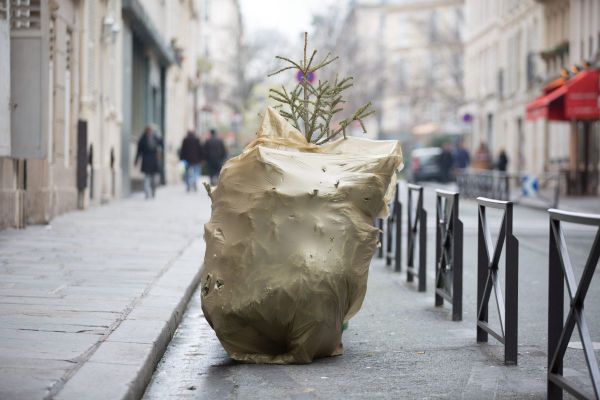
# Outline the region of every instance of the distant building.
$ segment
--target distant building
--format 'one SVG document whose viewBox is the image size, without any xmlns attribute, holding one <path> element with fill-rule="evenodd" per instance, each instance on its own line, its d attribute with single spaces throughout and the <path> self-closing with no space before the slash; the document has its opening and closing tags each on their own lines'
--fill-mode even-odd
<svg viewBox="0 0 600 400">
<path fill-rule="evenodd" d="M 421 1 L 405 0 L 381 2 L 352 2 L 338 37 L 338 42 L 334 52 L 341 57 L 340 67 L 346 75 L 354 76 L 360 88 L 355 91 L 359 103 L 372 100 L 377 111 L 376 116 L 368 120 L 368 131 L 376 137 L 409 139 L 415 132 L 423 132 L 425 127 L 432 128 L 431 134 L 461 134 L 463 129 L 458 117 L 458 109 L 463 103 L 463 8 L 463 0 L 453 0 Z"/>
<path fill-rule="evenodd" d="M 201 11 L 201 51 L 199 62 L 202 68 L 200 76 L 200 95 L 198 104 L 200 108 L 199 129 L 204 135 L 211 128 L 218 129 L 229 145 L 236 145 L 241 121 L 242 106 L 239 91 L 242 77 L 241 52 L 241 45 L 243 30 L 241 11 L 238 0 L 203 0 Z"/>
<path fill-rule="evenodd" d="M 536 96 L 541 78 L 542 64 L 539 55 L 543 41 L 543 11 L 541 6 L 533 0 L 482 1 L 476 0 L 466 0 L 465 84 L 466 106 L 463 110 L 473 116 L 472 133 L 470 144 L 474 151 L 481 142 L 486 143 L 495 158 L 501 149 L 505 149 L 510 158 L 508 167 L 510 172 L 523 171 L 538 172 L 544 170 L 543 142 L 544 138 L 537 134 L 534 128 L 525 123 L 525 109 L 527 102 Z"/>
</svg>

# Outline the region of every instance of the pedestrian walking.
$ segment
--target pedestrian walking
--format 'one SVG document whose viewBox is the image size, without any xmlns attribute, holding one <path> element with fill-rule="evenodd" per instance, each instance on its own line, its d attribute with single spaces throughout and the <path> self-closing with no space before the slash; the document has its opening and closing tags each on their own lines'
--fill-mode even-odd
<svg viewBox="0 0 600 400">
<path fill-rule="evenodd" d="M 451 174 L 452 168 L 454 164 L 454 158 L 449 143 L 444 143 L 439 159 L 439 164 L 441 172 L 441 175 L 443 183 L 448 183 L 451 179 Z"/>
<path fill-rule="evenodd" d="M 141 170 L 144 174 L 144 190 L 146 199 L 153 198 L 155 197 L 156 185 L 156 176 L 160 171 L 161 150 L 163 145 L 162 139 L 156 134 L 152 126 L 147 126 L 144 131 L 138 142 L 137 151 L 135 161 L 136 167 L 141 158 Z"/>
<path fill-rule="evenodd" d="M 498 158 L 495 164 L 496 169 L 502 172 L 506 172 L 507 170 L 507 166 L 509 161 L 505 151 L 504 149 L 501 149 L 499 153 Z"/>
<path fill-rule="evenodd" d="M 489 150 L 485 142 L 481 142 L 478 149 L 475 154 L 473 158 L 472 168 L 478 170 L 487 170 L 491 169 L 492 163 L 491 155 Z"/>
<path fill-rule="evenodd" d="M 456 149 L 454 156 L 455 168 L 461 170 L 468 168 L 470 161 L 470 157 L 469 153 L 464 146 L 464 142 L 460 141 Z"/>
<path fill-rule="evenodd" d="M 217 137 L 217 131 L 211 128 L 210 133 L 211 137 L 206 142 L 204 147 L 205 151 L 207 168 L 210 179 L 211 185 L 216 185 L 218 181 L 218 177 L 223 164 L 227 156 L 227 151 L 223 142 L 220 138 Z"/>
<path fill-rule="evenodd" d="M 204 160 L 203 148 L 199 139 L 193 131 L 189 131 L 183 140 L 180 151 L 180 160 L 185 161 L 185 177 L 186 189 L 188 192 L 192 190 L 197 192 L 197 183 L 200 173 L 200 163 Z"/>
</svg>

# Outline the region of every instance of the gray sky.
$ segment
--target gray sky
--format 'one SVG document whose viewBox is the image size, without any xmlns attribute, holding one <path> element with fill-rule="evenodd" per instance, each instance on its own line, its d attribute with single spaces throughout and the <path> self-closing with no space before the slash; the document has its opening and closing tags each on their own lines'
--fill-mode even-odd
<svg viewBox="0 0 600 400">
<path fill-rule="evenodd" d="M 291 42 L 300 41 L 301 33 L 305 31 L 310 31 L 312 18 L 313 13 L 317 13 L 325 7 L 337 1 L 344 1 L 342 0 L 240 0 L 240 2 L 245 28 L 250 35 L 257 30 L 266 29 L 272 29 L 277 30 L 284 34 Z"/>
</svg>

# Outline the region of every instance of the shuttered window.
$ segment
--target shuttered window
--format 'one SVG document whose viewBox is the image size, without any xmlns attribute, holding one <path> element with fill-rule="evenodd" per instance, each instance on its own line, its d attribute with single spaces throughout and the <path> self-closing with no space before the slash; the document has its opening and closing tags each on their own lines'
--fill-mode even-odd
<svg viewBox="0 0 600 400">
<path fill-rule="evenodd" d="M 11 0 L 10 7 L 10 20 L 11 28 L 10 33 L 11 107 L 10 123 L 11 127 L 11 155 L 16 158 L 46 158 L 48 145 L 49 109 L 49 28 L 50 20 L 48 10 L 48 0 Z"/>
<path fill-rule="evenodd" d="M 0 71 L 7 72 L 0 74 L 0 156 L 9 156 L 11 153 L 10 115 L 10 43 L 9 0 L 0 0 Z"/>
<path fill-rule="evenodd" d="M 65 52 L 65 66 L 64 89 L 64 128 L 63 134 L 64 152 L 64 165 L 68 168 L 70 164 L 70 160 L 71 140 L 70 136 L 71 128 L 71 87 L 72 65 L 71 66 L 72 58 L 72 45 L 73 35 L 71 29 L 67 29 L 66 35 Z"/>
</svg>

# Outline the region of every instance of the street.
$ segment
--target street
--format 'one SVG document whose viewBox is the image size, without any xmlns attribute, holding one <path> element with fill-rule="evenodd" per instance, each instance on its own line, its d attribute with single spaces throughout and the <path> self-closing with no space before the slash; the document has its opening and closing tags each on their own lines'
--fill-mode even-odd
<svg viewBox="0 0 600 400">
<path fill-rule="evenodd" d="M 425 194 L 425 207 L 428 212 L 428 289 L 426 293 L 417 293 L 415 284 L 407 284 L 405 273 L 392 272 L 383 259 L 374 258 L 371 268 L 367 295 L 362 310 L 351 321 L 343 339 L 345 355 L 318 360 L 308 365 L 247 365 L 235 363 L 229 359 L 202 315 L 198 291 L 194 294 L 183 320 L 156 371 L 144 395 L 144 399 L 185 398 L 212 399 L 253 399 L 276 398 L 304 399 L 383 398 L 431 399 L 440 398 L 457 399 L 546 399 L 548 243 L 548 217 L 546 212 L 520 207 L 515 208 L 514 231 L 520 243 L 519 260 L 519 353 L 518 366 L 503 366 L 503 347 L 490 336 L 489 344 L 477 344 L 475 338 L 477 228 L 477 209 L 474 200 L 461 200 L 461 218 L 464 224 L 464 277 L 463 322 L 451 322 L 449 307 L 435 308 L 433 294 L 435 214 L 433 189 L 428 187 Z M 576 276 L 580 275 L 594 232 L 588 228 L 572 227 L 566 231 Z M 589 390 L 591 386 L 582 352 L 577 349 L 580 338 L 574 333 L 565 360 L 564 374 Z M 600 287 L 593 282 L 586 300 L 586 312 L 593 341 L 600 341 Z M 489 324 L 498 326 L 493 297 L 490 301 Z M 498 215 L 489 212 L 491 228 L 495 230 Z M 400 199 L 406 204 L 405 190 Z"/>
<path fill-rule="evenodd" d="M 169 0 L 0 0 L 0 400 L 327 399 L 600 399 L 600 13 L 600 0 Z M 439 204 L 436 192 L 451 203 L 459 197 L 459 212 Z M 392 212 L 386 221 L 380 217 L 388 201 Z M 283 364 L 248 364 L 248 360 Z M 392 203 L 392 186 L 400 187 Z"/>
</svg>

